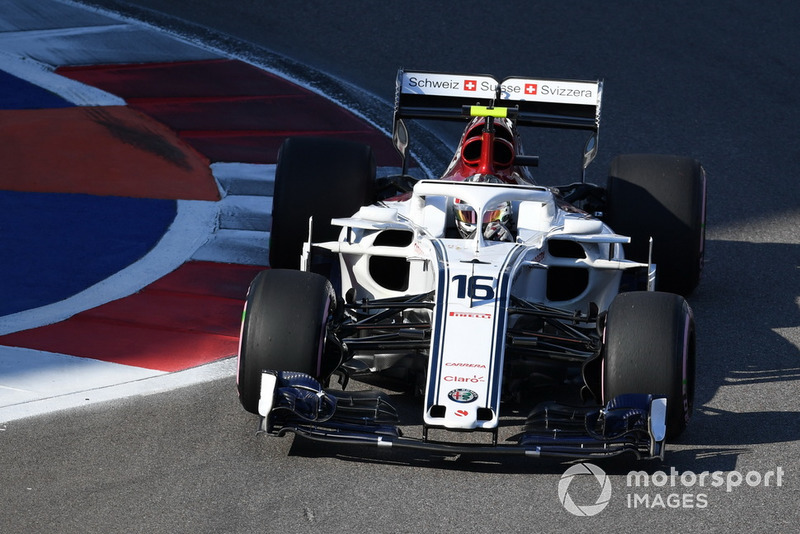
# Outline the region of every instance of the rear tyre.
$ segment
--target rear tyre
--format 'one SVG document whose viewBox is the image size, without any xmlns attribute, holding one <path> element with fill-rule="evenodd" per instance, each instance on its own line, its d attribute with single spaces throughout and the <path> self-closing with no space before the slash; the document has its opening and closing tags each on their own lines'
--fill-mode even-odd
<svg viewBox="0 0 800 534">
<path fill-rule="evenodd" d="M 317 242 L 337 239 L 340 228 L 330 226 L 330 219 L 338 217 L 350 217 L 362 206 L 375 202 L 375 162 L 371 147 L 358 143 L 334 139 L 297 137 L 286 139 L 279 152 L 276 170 L 270 242 L 270 265 L 274 268 L 299 269 L 302 244 L 308 240 L 308 218 L 314 216 L 312 240 Z"/>
<path fill-rule="evenodd" d="M 237 377 L 237 385 L 240 402 L 247 411 L 258 414 L 262 370 L 297 371 L 310 375 L 320 380 L 326 379 L 339 361 L 331 363 L 331 352 L 325 350 L 326 330 L 329 315 L 334 305 L 334 294 L 329 282 L 322 276 L 312 273 L 290 270 L 268 270 L 260 272 L 250 285 L 244 311 L 240 340 Z"/>
<path fill-rule="evenodd" d="M 705 172 L 699 162 L 690 158 L 661 155 L 632 154 L 618 156 L 612 161 L 607 187 L 607 199 L 604 220 L 615 232 L 632 237 L 631 243 L 625 246 L 627 258 L 646 263 L 648 258 L 649 238 L 653 237 L 653 261 L 657 267 L 656 289 L 688 296 L 699 283 L 704 261 L 706 196 Z"/>
<path fill-rule="evenodd" d="M 633 393 L 662 395 L 667 397 L 667 436 L 674 439 L 684 431 L 692 414 L 694 398 L 695 370 L 695 333 L 692 313 L 686 300 L 676 294 L 655 292 L 630 292 L 618 295 L 609 308 L 606 319 L 603 350 L 602 395 L 604 404 L 619 395 Z"/>
</svg>

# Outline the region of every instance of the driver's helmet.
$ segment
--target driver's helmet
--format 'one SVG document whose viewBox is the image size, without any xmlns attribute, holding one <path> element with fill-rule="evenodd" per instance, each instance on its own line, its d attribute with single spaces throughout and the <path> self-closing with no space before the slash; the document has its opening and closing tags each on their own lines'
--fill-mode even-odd
<svg viewBox="0 0 800 534">
<path fill-rule="evenodd" d="M 490 209 L 484 210 L 483 219 L 483 232 L 486 239 L 501 241 L 512 241 L 513 238 L 509 230 L 511 219 L 511 207 L 510 202 L 505 201 Z M 474 238 L 477 227 L 477 214 L 475 209 L 467 203 L 459 199 L 455 199 L 454 203 L 455 221 L 457 229 L 462 238 L 469 239 Z"/>
</svg>

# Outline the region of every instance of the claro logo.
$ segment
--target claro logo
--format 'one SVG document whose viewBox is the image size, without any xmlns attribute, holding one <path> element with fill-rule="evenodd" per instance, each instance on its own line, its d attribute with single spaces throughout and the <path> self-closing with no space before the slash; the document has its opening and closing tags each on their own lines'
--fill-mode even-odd
<svg viewBox="0 0 800 534">
<path fill-rule="evenodd" d="M 472 377 L 468 377 L 451 375 L 443 376 L 443 380 L 446 382 L 474 383 L 481 383 L 486 381 L 486 377 L 474 375 Z"/>
</svg>

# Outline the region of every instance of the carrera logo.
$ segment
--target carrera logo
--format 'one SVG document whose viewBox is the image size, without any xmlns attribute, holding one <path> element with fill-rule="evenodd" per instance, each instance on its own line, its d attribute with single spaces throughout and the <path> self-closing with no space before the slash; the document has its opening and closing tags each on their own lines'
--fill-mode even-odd
<svg viewBox="0 0 800 534">
<path fill-rule="evenodd" d="M 478 368 L 486 368 L 486 365 L 477 363 L 455 362 L 446 362 L 445 366 L 457 367 Z"/>
<path fill-rule="evenodd" d="M 452 317 L 470 318 L 487 319 L 491 319 L 492 315 L 487 313 L 460 312 L 451 312 L 448 314 Z"/>
<path fill-rule="evenodd" d="M 524 91 L 526 95 L 534 95 L 538 94 L 538 84 L 525 84 Z"/>
<path fill-rule="evenodd" d="M 467 91 L 476 91 L 478 86 L 477 81 L 475 80 L 465 80 L 464 83 L 464 90 Z"/>
<path fill-rule="evenodd" d="M 459 403 L 470 403 L 476 401 L 478 398 L 478 394 L 470 389 L 461 388 L 453 390 L 448 393 L 448 398 L 454 402 Z"/>
</svg>

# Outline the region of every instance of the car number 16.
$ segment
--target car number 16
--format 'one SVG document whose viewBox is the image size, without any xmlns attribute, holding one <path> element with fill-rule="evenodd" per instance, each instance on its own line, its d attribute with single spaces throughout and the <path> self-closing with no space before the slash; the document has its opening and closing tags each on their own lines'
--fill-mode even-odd
<svg viewBox="0 0 800 534">
<path fill-rule="evenodd" d="M 456 294 L 459 299 L 468 298 L 478 300 L 488 300 L 493 299 L 495 295 L 494 286 L 494 277 L 477 275 L 470 276 L 462 274 L 453 277 L 452 281 L 456 283 Z"/>
</svg>

